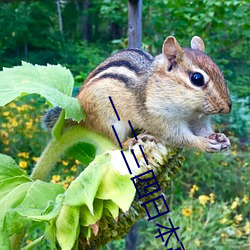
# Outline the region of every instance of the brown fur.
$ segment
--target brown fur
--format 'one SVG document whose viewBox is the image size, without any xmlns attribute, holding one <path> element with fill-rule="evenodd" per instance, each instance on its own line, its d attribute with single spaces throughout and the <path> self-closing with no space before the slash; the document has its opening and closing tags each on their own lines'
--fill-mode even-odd
<svg viewBox="0 0 250 250">
<path fill-rule="evenodd" d="M 231 103 L 224 77 L 217 66 L 203 51 L 205 47 L 203 41 L 198 37 L 192 38 L 191 46 L 196 49 L 182 49 L 174 37 L 168 37 L 163 44 L 163 53 L 155 58 L 145 52 L 135 49 L 122 51 L 113 55 L 98 66 L 87 78 L 78 96 L 79 100 L 87 115 L 84 125 L 91 129 L 104 134 L 111 138 L 115 142 L 117 142 L 111 127 L 111 125 L 117 126 L 117 132 L 122 143 L 127 139 L 130 132 L 130 128 L 127 121 L 130 120 L 135 129 L 142 129 L 147 131 L 163 143 L 183 147 L 195 147 L 209 152 L 220 151 L 223 146 L 221 141 L 215 145 L 208 137 L 213 133 L 208 117 L 212 113 L 230 113 Z M 202 87 L 195 86 L 190 82 L 189 73 L 198 70 L 205 73 L 207 81 Z M 119 123 L 108 97 L 111 96 L 121 120 Z"/>
</svg>

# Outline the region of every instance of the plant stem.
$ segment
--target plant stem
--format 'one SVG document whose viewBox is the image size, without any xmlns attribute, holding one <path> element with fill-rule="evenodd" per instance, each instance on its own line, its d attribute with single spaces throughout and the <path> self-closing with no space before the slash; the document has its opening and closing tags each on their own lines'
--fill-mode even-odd
<svg viewBox="0 0 250 250">
<path fill-rule="evenodd" d="M 20 234 L 14 234 L 10 239 L 11 245 L 11 249 L 14 250 L 20 250 L 24 236 L 25 236 L 26 227 L 22 230 L 24 231 Z"/>
<path fill-rule="evenodd" d="M 40 179 L 41 180 L 46 180 L 46 179 L 58 160 L 59 160 L 62 154 L 71 146 L 79 142 L 84 142 L 92 144 L 96 147 L 96 155 L 101 154 L 108 150 L 119 148 L 108 139 L 97 133 L 91 131 L 81 126 L 76 125 L 71 127 L 64 130 L 60 138 L 52 138 L 44 151 L 38 161 L 30 177 L 34 180 Z"/>
</svg>

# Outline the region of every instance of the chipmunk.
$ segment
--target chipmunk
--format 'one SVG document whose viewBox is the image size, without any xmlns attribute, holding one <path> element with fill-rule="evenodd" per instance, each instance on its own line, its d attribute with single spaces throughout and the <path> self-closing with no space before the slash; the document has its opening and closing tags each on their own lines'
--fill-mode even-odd
<svg viewBox="0 0 250 250">
<path fill-rule="evenodd" d="M 144 137 L 150 135 L 163 144 L 180 147 L 191 147 L 208 152 L 217 152 L 229 148 L 230 142 L 224 134 L 214 132 L 210 121 L 210 114 L 226 114 L 230 112 L 232 106 L 225 80 L 218 66 L 204 53 L 205 47 L 202 39 L 195 35 L 191 41 L 191 48 L 181 48 L 175 37 L 170 36 L 164 41 L 161 54 L 155 57 L 140 49 L 126 49 L 112 55 L 93 70 L 86 79 L 77 97 L 86 114 L 86 119 L 83 123 L 83 126 L 107 136 L 117 144 L 117 140 L 112 129 L 113 124 L 122 143 L 126 142 L 131 130 L 128 121 L 129 119 L 134 129 L 141 129 L 147 133 L 138 136 Z M 119 122 L 108 97 L 111 97 L 121 120 Z"/>
</svg>

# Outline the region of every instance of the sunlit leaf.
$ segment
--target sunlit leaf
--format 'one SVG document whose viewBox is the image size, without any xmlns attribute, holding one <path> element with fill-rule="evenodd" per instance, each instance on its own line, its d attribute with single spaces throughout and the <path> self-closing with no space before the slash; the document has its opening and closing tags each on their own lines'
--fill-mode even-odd
<svg viewBox="0 0 250 250">
<path fill-rule="evenodd" d="M 67 250 L 71 250 L 74 245 L 79 233 L 79 217 L 80 211 L 79 207 L 71 207 L 73 206 L 64 205 L 61 211 L 59 216 L 56 221 L 56 237 L 62 249 Z"/>
<path fill-rule="evenodd" d="M 68 149 L 66 153 L 73 158 L 78 160 L 86 165 L 88 165 L 94 159 L 96 151 L 95 147 L 91 144 L 83 142 L 80 142 L 72 146 Z"/>
<path fill-rule="evenodd" d="M 97 156 L 93 162 L 72 182 L 68 189 L 65 193 L 65 199 L 64 203 L 71 206 L 81 206 L 86 204 L 93 215 L 93 203 L 95 196 L 100 184 L 104 177 L 103 177 L 106 171 L 109 166 L 110 154 L 105 154 L 103 155 Z"/>
<path fill-rule="evenodd" d="M 22 61 L 22 66 L 17 66 L 13 68 L 4 68 L 2 72 L 0 72 L 0 107 L 8 103 L 13 100 L 17 97 L 29 94 L 35 93 L 40 95 L 46 98 L 48 102 L 54 106 L 58 106 L 65 109 L 66 114 L 66 118 L 71 118 L 77 121 L 83 120 L 84 116 L 82 108 L 80 104 L 76 98 L 71 97 L 72 95 L 74 80 L 70 71 L 64 67 L 60 65 L 49 65 L 45 66 L 33 65 Z"/>
<path fill-rule="evenodd" d="M 91 213 L 86 205 L 81 207 L 80 210 L 80 225 L 83 226 L 87 226 L 95 224 L 102 216 L 103 212 L 103 200 L 95 199 L 93 204 L 94 214 L 91 214 Z"/>
</svg>

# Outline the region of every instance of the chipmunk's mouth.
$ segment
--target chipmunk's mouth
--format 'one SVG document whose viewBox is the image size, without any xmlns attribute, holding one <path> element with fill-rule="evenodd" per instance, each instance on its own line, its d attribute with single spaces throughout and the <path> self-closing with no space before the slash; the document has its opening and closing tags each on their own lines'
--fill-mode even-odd
<svg viewBox="0 0 250 250">
<path fill-rule="evenodd" d="M 221 104 L 220 107 L 214 107 L 212 106 L 208 103 L 206 103 L 204 107 L 205 113 L 206 114 L 226 114 L 230 113 L 232 108 L 232 105 L 231 100 L 230 102 Z"/>
</svg>

